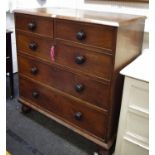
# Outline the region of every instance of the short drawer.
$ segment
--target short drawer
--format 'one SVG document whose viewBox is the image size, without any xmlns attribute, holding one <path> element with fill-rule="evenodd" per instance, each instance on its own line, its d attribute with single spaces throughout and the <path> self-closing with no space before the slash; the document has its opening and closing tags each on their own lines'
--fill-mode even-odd
<svg viewBox="0 0 155 155">
<path fill-rule="evenodd" d="M 55 19 L 55 37 L 58 38 L 64 39 L 77 42 L 84 44 L 88 44 L 89 45 L 107 49 L 111 50 L 110 51 L 115 49 L 116 31 L 116 30 L 114 27 L 102 25 L 85 23 L 71 21 L 67 20 Z"/>
<path fill-rule="evenodd" d="M 25 31 L 35 33 L 42 35 L 43 35 L 53 38 L 53 19 L 48 17 L 43 17 L 39 16 L 31 15 L 16 13 L 15 14 L 15 21 L 16 29 L 24 30 Z"/>
<path fill-rule="evenodd" d="M 19 80 L 20 92 L 20 97 L 25 100 L 39 108 L 41 108 L 50 113 L 55 115 L 53 116 L 57 116 L 63 120 L 68 122 L 70 124 L 77 127 L 78 129 L 85 130 L 90 133 L 101 138 L 104 138 L 106 134 L 107 118 L 107 114 L 100 111 L 95 110 L 90 107 L 75 100 L 71 99 L 52 90 L 40 84 L 38 84 L 27 79 L 22 77 L 21 76 Z"/>
<path fill-rule="evenodd" d="M 51 38 L 46 37 L 42 36 L 39 36 L 28 33 L 22 32 L 17 30 L 16 33 L 17 49 L 19 51 L 23 53 L 25 53 L 33 56 L 36 57 L 47 60 L 47 61 L 51 61 L 50 56 L 50 50 L 53 45 L 53 39 Z"/>
<path fill-rule="evenodd" d="M 95 80 L 95 79 L 79 74 L 64 70 L 64 69 L 59 67 L 55 65 L 49 65 L 37 60 L 23 56 L 20 55 L 18 61 L 19 59 L 19 73 L 23 74 L 37 81 L 39 81 L 45 84 L 55 88 L 75 97 L 79 98 L 92 104 L 100 107 L 106 109 L 108 109 L 109 103 L 109 95 L 110 85 L 107 81 L 107 83 L 103 83 Z"/>
<path fill-rule="evenodd" d="M 111 55 L 105 54 L 100 51 L 99 52 L 95 52 L 92 48 L 81 48 L 83 47 L 76 45 L 78 44 L 70 45 L 70 44 L 59 41 L 57 41 L 55 51 L 55 62 L 67 67 L 86 73 L 91 74 L 94 76 L 101 77 L 107 80 L 110 80 L 111 78 L 112 71 L 113 67 L 113 58 Z"/>
</svg>

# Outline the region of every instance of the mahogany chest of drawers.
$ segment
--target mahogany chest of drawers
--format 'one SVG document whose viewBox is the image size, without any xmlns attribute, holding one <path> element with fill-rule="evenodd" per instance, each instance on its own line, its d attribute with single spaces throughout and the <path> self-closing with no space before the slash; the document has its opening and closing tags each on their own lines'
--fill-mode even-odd
<svg viewBox="0 0 155 155">
<path fill-rule="evenodd" d="M 115 140 L 120 107 L 123 81 L 123 77 L 119 73 L 120 70 L 139 55 L 142 47 L 144 25 L 145 17 L 139 16 L 105 13 L 101 13 L 89 11 L 49 8 L 41 8 L 43 9 L 21 10 L 15 12 L 15 19 L 16 35 L 18 59 L 19 73 L 19 86 L 20 94 L 19 101 L 23 104 L 23 108 L 30 107 L 42 113 L 76 132 L 100 146 L 103 154 L 109 154 Z"/>
</svg>

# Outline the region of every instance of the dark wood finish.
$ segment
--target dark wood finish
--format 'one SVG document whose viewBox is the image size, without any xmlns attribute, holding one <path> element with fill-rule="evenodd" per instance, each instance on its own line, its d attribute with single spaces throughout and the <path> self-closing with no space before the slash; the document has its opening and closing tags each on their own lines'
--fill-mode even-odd
<svg viewBox="0 0 155 155">
<path fill-rule="evenodd" d="M 40 8 L 27 11 L 16 11 L 15 15 L 16 23 L 17 48 L 18 52 L 20 92 L 20 96 L 19 101 L 23 104 L 28 106 L 38 111 L 71 129 L 102 147 L 100 153 L 110 155 L 114 145 L 120 108 L 123 83 L 123 76 L 120 76 L 119 71 L 138 56 L 141 51 L 145 17 L 139 16 L 120 14 L 80 10 L 49 8 Z M 38 24 L 42 26 L 37 30 Z M 31 22 L 28 27 L 25 27 L 29 22 Z M 44 27 L 44 20 L 47 22 Z"/>
<path fill-rule="evenodd" d="M 125 26 L 120 26 L 118 30 L 116 46 L 116 50 L 114 67 L 113 78 L 111 85 L 111 93 L 110 97 L 111 101 L 109 113 L 110 117 L 109 118 L 109 126 L 108 135 L 109 139 L 114 133 L 115 135 L 117 128 L 117 121 L 119 117 L 120 108 L 121 104 L 121 100 L 123 87 L 124 78 L 123 76 L 119 74 L 119 71 L 125 66 L 135 59 L 137 56 L 141 54 L 143 38 L 144 22 L 145 24 L 144 19 L 142 19 L 132 22 Z"/>
<path fill-rule="evenodd" d="M 117 72 L 123 68 L 124 66 L 128 64 L 132 61 L 139 55 L 140 55 L 142 47 L 143 37 L 143 33 L 145 21 L 145 19 L 139 19 L 139 20 L 132 22 L 125 26 L 120 26 L 118 30 L 117 40 L 116 45 L 115 63 L 114 70 Z"/>
<path fill-rule="evenodd" d="M 20 15 L 21 14 L 17 14 L 16 16 L 15 14 L 16 29 L 18 29 L 33 33 L 35 34 L 35 33 L 39 34 L 53 38 L 53 20 L 52 18 L 48 18 L 44 17 L 44 18 L 36 16 L 24 14 Z"/>
<path fill-rule="evenodd" d="M 77 44 L 73 44 L 71 45 L 67 42 L 65 42 L 57 40 L 56 42 L 55 51 L 55 62 L 64 66 L 71 68 L 75 70 L 81 71 L 85 73 L 91 74 L 94 76 L 100 77 L 110 81 L 111 80 L 113 64 L 113 57 L 110 55 L 108 53 L 107 55 L 105 50 L 98 50 L 98 53 L 96 49 L 93 50 L 89 48 L 80 46 L 80 48 Z M 83 57 L 84 61 L 82 60 L 81 62 L 83 63 L 78 62 L 80 63 L 77 62 L 80 57 Z"/>
<path fill-rule="evenodd" d="M 55 37 L 67 40 L 78 42 L 83 44 L 87 44 L 91 46 L 94 46 L 103 48 L 111 50 L 113 50 L 113 46 L 115 42 L 116 29 L 114 27 L 97 25 L 95 24 L 83 23 L 79 22 L 69 21 L 64 20 L 56 19 L 54 23 L 55 29 Z M 78 34 L 81 34 L 81 40 L 80 37 L 78 39 Z M 82 37 L 82 33 L 83 35 L 85 37 Z"/>
<path fill-rule="evenodd" d="M 106 55 L 107 50 L 98 50 L 98 52 L 94 51 L 96 50 L 95 48 L 93 52 L 91 47 L 91 49 L 85 46 L 85 48 L 80 46 L 80 48 L 77 44 L 73 45 L 71 45 L 67 42 L 63 43 L 65 42 L 58 40 L 56 41 L 55 50 L 55 63 L 59 64 L 66 67 L 70 68 L 74 70 L 77 69 L 78 71 L 82 71 L 89 74 L 92 74 L 99 77 L 105 78 L 106 80 L 110 80 L 112 72 L 113 63 L 113 59 L 111 55 L 107 54 Z M 44 59 L 49 62 L 53 63 L 50 56 L 50 50 L 51 48 L 54 44 L 52 40 L 53 39 L 37 36 L 35 36 L 31 34 L 22 32 L 18 30 L 16 35 L 18 47 L 18 51 L 29 54 L 29 55 Z M 78 64 L 75 59 L 79 56 L 84 56 L 85 60 L 82 64 Z M 37 45 L 37 46 L 34 50 L 29 47 L 32 43 Z M 108 70 L 106 69 L 109 68 Z"/>
<path fill-rule="evenodd" d="M 93 108 L 88 107 L 88 106 L 77 101 L 62 95 L 57 92 L 53 91 L 53 90 L 35 82 L 27 79 L 20 76 L 20 84 L 19 82 L 20 90 L 20 97 L 24 99 L 34 105 L 39 106 L 59 116 L 60 117 L 65 121 L 65 120 L 76 126 L 89 132 L 94 134 L 95 135 L 104 139 L 106 134 L 106 116 L 107 118 L 106 113 L 94 110 Z M 78 114 L 76 113 L 80 113 L 83 115 L 81 116 L 74 116 Z M 37 97 L 33 95 L 35 91 L 36 94 L 36 92 L 38 93 Z M 82 117 L 80 118 L 76 119 L 78 118 L 76 117 Z"/>
<path fill-rule="evenodd" d="M 13 99 L 14 95 L 14 84 L 13 73 L 13 69 L 12 54 L 12 50 L 11 37 L 12 31 L 7 30 L 6 33 L 6 73 L 9 73 L 10 85 L 10 98 Z"/>
<path fill-rule="evenodd" d="M 141 16 L 128 14 L 119 13 L 105 12 L 96 11 L 86 10 L 75 9 L 63 8 L 51 8 L 45 7 L 47 8 L 40 8 L 21 10 L 16 10 L 15 12 L 15 16 L 16 14 L 24 16 L 23 15 L 25 14 L 30 15 L 34 15 L 39 18 L 42 17 L 46 18 L 48 17 L 56 19 L 62 19 L 76 21 L 84 23 L 92 23 L 96 24 L 105 25 L 109 26 L 114 27 L 124 26 L 137 20 L 143 19 L 147 18 L 145 16 Z"/>
<path fill-rule="evenodd" d="M 18 51 L 29 54 L 30 55 L 43 59 L 47 60 L 47 61 L 51 62 L 50 55 L 50 50 L 51 48 L 54 44 L 52 39 L 47 37 L 42 36 L 34 35 L 33 34 L 24 32 L 19 30 L 19 32 L 17 29 L 16 34 L 17 45 Z M 31 49 L 30 46 L 30 44 L 33 44 L 31 43 L 36 44 L 36 48 L 35 49 Z"/>
<path fill-rule="evenodd" d="M 102 83 L 91 78 L 87 76 L 85 76 L 81 74 L 77 74 L 70 72 L 66 71 L 63 69 L 55 65 L 49 65 L 42 62 L 38 61 L 33 58 L 27 57 L 25 57 L 21 55 L 18 59 L 19 65 L 19 70 L 20 74 L 22 74 L 48 85 L 60 90 L 78 98 L 105 109 L 108 109 L 109 97 L 110 89 L 110 85 L 107 81 L 107 83 Z M 84 87 L 82 91 L 77 91 L 77 90 L 76 86 L 80 84 L 84 86 L 82 87 Z"/>
</svg>

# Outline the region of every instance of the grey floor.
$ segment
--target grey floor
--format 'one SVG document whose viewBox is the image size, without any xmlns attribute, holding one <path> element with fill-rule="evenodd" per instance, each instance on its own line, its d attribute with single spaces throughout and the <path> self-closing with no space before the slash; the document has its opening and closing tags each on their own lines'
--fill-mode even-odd
<svg viewBox="0 0 155 155">
<path fill-rule="evenodd" d="M 96 149 L 96 145 L 91 142 L 80 136 L 72 131 L 48 118 L 37 112 L 32 110 L 30 114 L 25 114 L 21 113 L 21 106 L 18 102 L 17 100 L 18 96 L 18 74 L 14 74 L 15 88 L 15 98 L 11 100 L 9 98 L 9 80 L 7 76 L 6 84 L 7 88 L 6 87 L 7 92 L 6 101 L 6 110 L 7 114 L 6 119 L 7 119 L 6 124 L 6 140 L 7 150 L 13 155 L 93 155 L 93 153 Z"/>
</svg>

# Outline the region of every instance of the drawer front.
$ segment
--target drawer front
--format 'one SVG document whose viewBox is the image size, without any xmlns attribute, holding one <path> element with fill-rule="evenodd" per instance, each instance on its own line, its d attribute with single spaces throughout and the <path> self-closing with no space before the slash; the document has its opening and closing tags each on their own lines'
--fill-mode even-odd
<svg viewBox="0 0 155 155">
<path fill-rule="evenodd" d="M 24 30 L 25 31 L 35 33 L 42 35 L 43 35 L 53 38 L 53 19 L 51 18 L 38 16 L 32 15 L 20 14 L 16 13 L 15 16 L 15 21 L 16 29 Z"/>
<path fill-rule="evenodd" d="M 74 126 L 76 126 L 87 131 L 92 133 L 99 137 L 104 138 L 105 137 L 107 121 L 107 117 L 106 114 L 99 111 L 97 111 L 81 103 L 55 92 L 54 91 L 39 84 L 34 83 L 30 80 L 20 77 L 19 83 L 20 87 L 20 97 L 23 98 L 32 104 L 38 106 L 42 108 L 46 111 L 51 112 L 59 116 L 64 120 L 68 121 L 69 122 Z"/>
<path fill-rule="evenodd" d="M 94 76 L 102 77 L 103 78 L 110 81 L 112 72 L 113 66 L 113 61 L 111 56 L 101 53 L 96 52 L 83 48 L 81 48 L 75 45 L 74 46 L 66 44 L 63 43 L 58 41 L 56 45 L 55 52 L 55 61 L 60 64 L 67 67 L 81 71 L 85 73 L 91 74 Z"/>
<path fill-rule="evenodd" d="M 45 37 L 41 36 L 38 36 L 28 33 L 21 32 L 17 30 L 16 33 L 17 47 L 18 51 L 29 54 L 30 55 L 43 59 L 48 60 L 46 61 L 51 61 L 50 56 L 50 50 L 53 44 L 53 40 L 50 38 Z"/>
<path fill-rule="evenodd" d="M 111 74 L 113 66 L 113 61 L 111 56 L 103 53 L 97 52 L 92 51 L 91 49 L 81 48 L 76 45 L 73 46 L 66 43 L 60 42 L 62 41 L 58 41 L 56 42 L 55 51 L 55 62 L 66 67 L 86 73 L 90 74 L 109 80 L 111 79 Z M 53 41 L 52 39 L 40 36 L 36 36 L 31 34 L 18 31 L 16 33 L 18 51 L 29 54 L 36 57 L 43 59 L 49 62 L 53 62 L 51 59 L 50 51 L 52 46 L 53 46 Z"/>
<path fill-rule="evenodd" d="M 111 50 L 114 50 L 115 46 L 116 34 L 116 29 L 113 27 L 101 25 L 85 23 L 69 21 L 65 20 L 56 19 L 54 25 L 55 23 L 55 37 L 58 38 L 64 39 L 81 43 L 90 45 Z"/>
<path fill-rule="evenodd" d="M 34 80 L 39 81 L 62 91 L 68 93 L 68 94 L 76 97 L 95 105 L 100 107 L 106 109 L 108 108 L 109 88 L 109 83 L 105 84 L 102 83 L 85 76 L 79 74 L 75 74 L 71 72 L 63 70 L 63 69 L 53 65 L 48 65 L 36 60 L 20 56 L 19 57 L 19 72 L 34 79 Z"/>
</svg>

